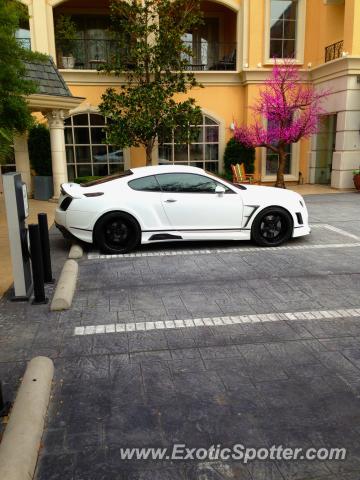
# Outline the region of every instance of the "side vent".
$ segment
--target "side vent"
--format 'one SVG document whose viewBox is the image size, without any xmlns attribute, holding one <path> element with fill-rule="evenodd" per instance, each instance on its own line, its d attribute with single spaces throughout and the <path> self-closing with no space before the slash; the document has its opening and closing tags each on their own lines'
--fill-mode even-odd
<svg viewBox="0 0 360 480">
<path fill-rule="evenodd" d="M 302 216 L 300 212 L 297 212 L 296 214 L 297 220 L 299 225 L 303 225 L 303 220 Z"/>
<path fill-rule="evenodd" d="M 152 235 L 149 239 L 149 241 L 162 240 L 173 240 L 182 239 L 182 237 L 178 235 L 174 235 L 166 233 L 162 234 L 156 234 Z"/>
</svg>

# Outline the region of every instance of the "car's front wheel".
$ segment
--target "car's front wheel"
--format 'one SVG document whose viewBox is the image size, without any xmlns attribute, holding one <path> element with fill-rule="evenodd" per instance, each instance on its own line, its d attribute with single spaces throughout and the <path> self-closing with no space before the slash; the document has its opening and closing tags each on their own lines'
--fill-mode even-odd
<svg viewBox="0 0 360 480">
<path fill-rule="evenodd" d="M 94 243 L 103 253 L 120 254 L 128 252 L 135 248 L 140 243 L 141 233 L 140 228 L 136 220 L 131 216 L 125 213 L 119 212 L 111 212 L 100 218 L 97 223 L 94 230 Z"/>
<path fill-rule="evenodd" d="M 271 247 L 278 246 L 290 239 L 292 235 L 293 227 L 293 221 L 289 212 L 279 207 L 268 207 L 259 213 L 254 220 L 252 227 L 252 238 L 258 245 L 262 246 Z"/>
</svg>

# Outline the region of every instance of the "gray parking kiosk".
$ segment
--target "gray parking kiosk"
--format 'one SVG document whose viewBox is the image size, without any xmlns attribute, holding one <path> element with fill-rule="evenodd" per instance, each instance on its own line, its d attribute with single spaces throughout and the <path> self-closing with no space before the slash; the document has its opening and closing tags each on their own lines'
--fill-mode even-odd
<svg viewBox="0 0 360 480">
<path fill-rule="evenodd" d="M 8 173 L 3 175 L 3 184 L 8 230 L 14 281 L 14 293 L 11 299 L 15 301 L 26 301 L 30 298 L 33 288 L 28 240 L 28 231 L 26 225 L 26 219 L 28 216 L 28 204 L 26 184 L 22 180 L 20 173 Z"/>
</svg>

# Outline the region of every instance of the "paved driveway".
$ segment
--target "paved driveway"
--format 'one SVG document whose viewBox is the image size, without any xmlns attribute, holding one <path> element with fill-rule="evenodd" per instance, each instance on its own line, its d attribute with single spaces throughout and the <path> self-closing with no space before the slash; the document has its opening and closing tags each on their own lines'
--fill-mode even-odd
<svg viewBox="0 0 360 480">
<path fill-rule="evenodd" d="M 293 241 L 278 249 L 262 249 L 247 243 L 230 243 L 179 245 L 140 248 L 133 256 L 103 257 L 93 250 L 80 263 L 80 275 L 73 310 L 59 314 L 48 314 L 46 307 L 14 306 L 3 300 L 0 309 L 3 338 L 0 350 L 0 370 L 10 392 L 24 367 L 24 360 L 40 353 L 55 358 L 56 375 L 52 400 L 36 480 L 147 479 L 188 480 L 359 479 L 360 463 L 360 256 L 360 195 L 354 194 L 306 197 L 313 231 L 310 237 Z M 343 461 L 290 461 L 280 460 L 254 461 L 244 465 L 241 461 L 216 459 L 194 460 L 120 460 L 120 447 L 170 447 L 175 443 L 208 449 L 211 445 L 259 447 L 278 445 L 303 448 L 340 447 L 348 449 L 347 459 Z M 53 243 L 60 266 L 62 241 L 54 234 Z"/>
</svg>

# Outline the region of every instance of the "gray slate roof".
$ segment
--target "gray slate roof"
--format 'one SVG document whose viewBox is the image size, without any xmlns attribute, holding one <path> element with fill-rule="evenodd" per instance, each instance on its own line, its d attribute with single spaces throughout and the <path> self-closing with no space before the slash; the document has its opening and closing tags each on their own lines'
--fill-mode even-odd
<svg viewBox="0 0 360 480">
<path fill-rule="evenodd" d="M 26 73 L 25 78 L 34 81 L 38 86 L 38 94 L 49 95 L 71 97 L 73 96 L 53 61 L 50 57 L 49 60 L 44 62 L 25 62 L 26 68 Z"/>
</svg>

